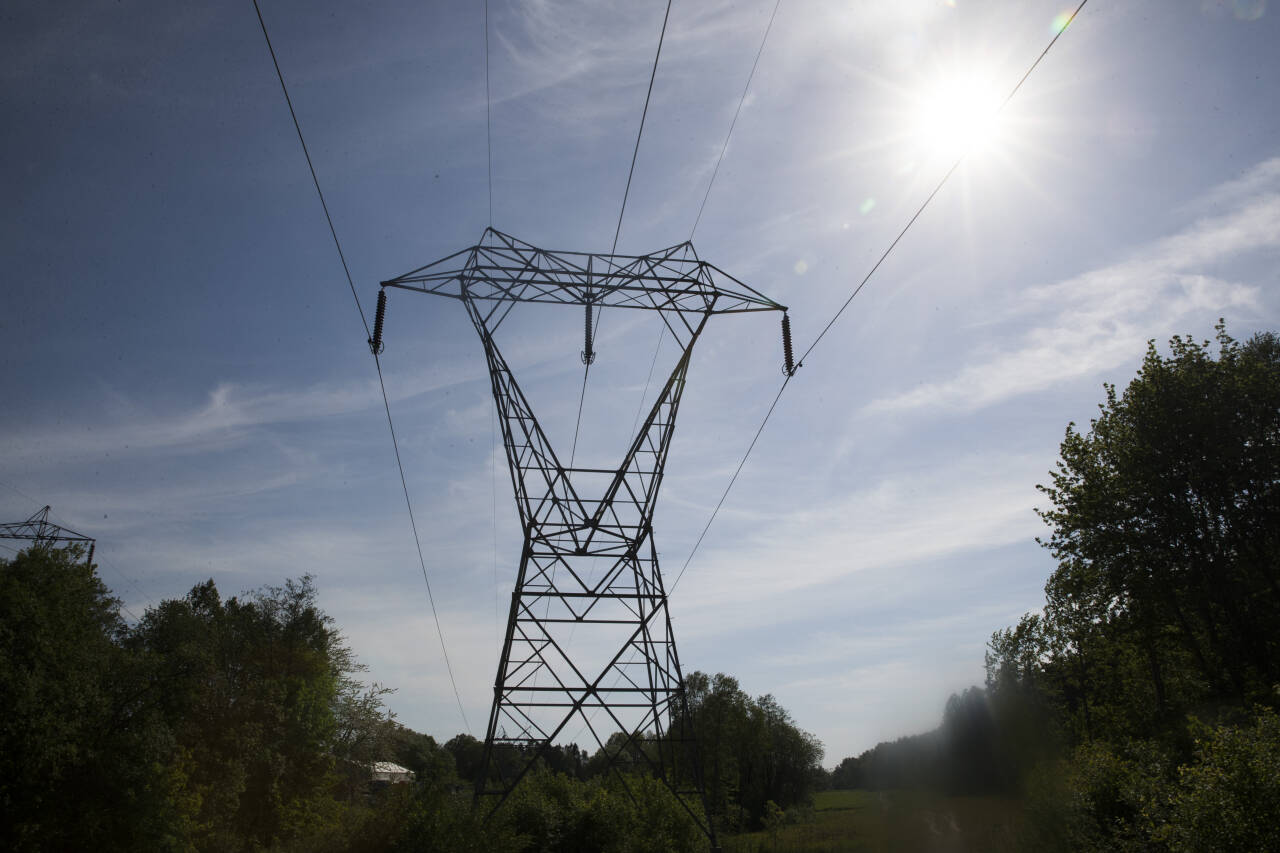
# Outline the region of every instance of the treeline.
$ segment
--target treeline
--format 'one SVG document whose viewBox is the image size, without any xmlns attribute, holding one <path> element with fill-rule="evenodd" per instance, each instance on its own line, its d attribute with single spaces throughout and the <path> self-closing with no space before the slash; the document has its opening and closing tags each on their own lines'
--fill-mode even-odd
<svg viewBox="0 0 1280 853">
<path fill-rule="evenodd" d="M 1042 543 L 1059 562 L 1046 584 L 1044 608 L 993 634 L 986 655 L 987 686 L 953 698 L 947 713 L 962 725 L 883 745 L 836 768 L 837 782 L 871 787 L 932 785 L 1021 792 L 1028 812 L 1027 849 L 1074 851 L 1280 851 L 1280 564 L 1280 339 L 1268 332 L 1239 344 L 1218 324 L 1216 358 L 1208 343 L 1173 337 L 1167 357 L 1150 344 L 1139 374 L 1120 395 L 1112 385 L 1086 433 L 1069 426 L 1040 511 L 1052 532 Z M 947 750 L 973 750 L 968 760 Z"/>
<path fill-rule="evenodd" d="M 686 689 L 701 758 L 709 809 L 723 831 L 732 832 L 758 829 L 780 809 L 786 811 L 809 805 L 814 790 L 821 786 L 823 747 L 817 738 L 797 726 L 787 711 L 769 694 L 752 700 L 735 679 L 721 673 L 712 677 L 696 671 L 686 678 Z"/>
<path fill-rule="evenodd" d="M 707 841 L 676 797 L 633 762 L 624 784 L 607 768 L 617 740 L 590 754 L 575 745 L 554 746 L 494 819 L 484 823 L 471 807 L 471 787 L 480 770 L 483 743 L 466 734 L 443 743 L 399 725 L 385 707 L 386 687 L 363 683 L 363 669 L 331 618 L 319 608 L 310 577 L 226 599 L 211 580 L 148 610 L 135 625 L 124 624 L 112 596 L 78 550 L 37 546 L 0 563 L 0 850 L 338 851 L 422 851 L 701 850 Z M 693 673 L 688 679 L 694 724 L 708 732 L 705 749 L 713 818 L 721 829 L 749 827 L 808 802 L 822 749 L 770 696 L 752 700 L 728 676 Z M 371 785 L 371 765 L 386 759 L 415 771 L 414 785 Z"/>
<path fill-rule="evenodd" d="M 761 829 L 767 817 L 791 810 L 795 819 L 810 804 L 815 790 L 826 785 L 821 765 L 824 750 L 818 738 L 798 727 L 788 711 L 769 694 L 754 698 L 742 690 L 737 680 L 723 673 L 712 676 L 696 671 L 686 675 L 686 693 L 707 800 L 707 807 L 718 831 L 729 833 Z M 655 751 L 646 762 L 639 750 L 655 748 L 651 743 L 642 746 L 618 731 L 591 755 L 574 744 L 547 747 L 539 764 L 546 770 L 584 782 L 609 775 L 611 765 L 633 776 L 660 760 Z M 474 780 L 482 770 L 483 742 L 462 733 L 445 744 L 462 779 Z M 492 781 L 510 777 L 525 761 L 495 750 L 494 762 L 510 761 L 508 768 L 491 767 Z M 685 754 L 677 764 L 687 769 L 694 767 L 692 755 Z M 690 750 L 689 744 L 667 743 L 667 750 Z M 674 720 L 669 729 L 679 729 L 680 720 Z"/>
<path fill-rule="evenodd" d="M 955 795 L 1007 793 L 1017 788 L 1017 772 L 1005 726 L 993 715 L 986 691 L 976 686 L 949 697 L 939 729 L 881 743 L 857 756 L 845 758 L 830 772 L 829 783 L 832 788 L 877 790 L 928 789 Z"/>
</svg>

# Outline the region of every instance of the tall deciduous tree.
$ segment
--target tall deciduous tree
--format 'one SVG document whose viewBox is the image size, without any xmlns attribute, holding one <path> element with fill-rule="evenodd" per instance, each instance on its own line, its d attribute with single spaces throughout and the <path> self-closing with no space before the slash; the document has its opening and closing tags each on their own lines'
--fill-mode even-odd
<svg viewBox="0 0 1280 853">
<path fill-rule="evenodd" d="M 1047 586 L 1047 617 L 1075 668 L 1068 679 L 1086 703 L 1090 692 L 1104 704 L 1124 700 L 1133 711 L 1146 707 L 1156 718 L 1206 697 L 1263 698 L 1280 676 L 1280 344 L 1273 334 L 1261 334 L 1242 346 L 1218 325 L 1216 359 L 1208 344 L 1174 336 L 1169 356 L 1162 356 L 1152 342 L 1137 376 L 1119 396 L 1112 385 L 1087 434 L 1069 425 L 1050 485 L 1040 487 L 1051 503 L 1041 514 L 1054 531 L 1044 543 L 1060 562 Z"/>
<path fill-rule="evenodd" d="M 1044 719 L 1046 731 L 1060 732 L 1068 749 L 1061 759 L 1043 761 L 1025 777 L 1037 850 L 1169 850 L 1273 849 L 1276 786 L 1272 783 L 1279 728 L 1268 706 L 1280 705 L 1280 556 L 1280 341 L 1270 332 L 1239 344 L 1218 324 L 1216 355 L 1210 343 L 1174 337 L 1167 357 L 1150 344 L 1138 376 L 1119 394 L 1112 386 L 1086 433 L 1069 425 L 1050 484 L 1041 488 L 1051 504 L 1040 513 L 1053 531 L 1043 543 L 1059 561 L 1047 584 L 1045 611 L 991 637 L 987 684 L 998 703 Z"/>
<path fill-rule="evenodd" d="M 117 612 L 117 604 L 78 548 L 56 549 L 38 545 L 0 563 L 0 848 L 10 850 L 89 849 L 160 849 L 171 827 L 182 822 L 173 812 L 181 804 L 171 795 L 176 779 L 160 765 L 172 742 L 145 703 L 146 681 L 116 642 L 126 629 Z"/>
<path fill-rule="evenodd" d="M 710 809 L 730 826 L 758 827 L 770 801 L 785 809 L 808 802 L 824 750 L 816 737 L 800 729 L 787 711 L 769 694 L 753 700 L 730 675 L 718 674 L 712 677 L 697 671 L 686 676 L 688 701 L 694 724 Z"/>
<path fill-rule="evenodd" d="M 345 757 L 362 762 L 381 756 L 372 741 L 390 733 L 381 714 L 378 689 L 369 694 L 351 677 L 358 667 L 333 622 L 316 604 L 316 593 L 309 576 L 245 596 L 223 600 L 212 581 L 195 586 L 184 599 L 166 601 L 147 613 L 128 639 L 131 651 L 150 660 L 157 701 L 177 743 L 176 756 L 198 808 L 196 842 L 202 850 L 266 849 L 277 843 L 313 835 L 335 822 L 336 763 Z"/>
</svg>

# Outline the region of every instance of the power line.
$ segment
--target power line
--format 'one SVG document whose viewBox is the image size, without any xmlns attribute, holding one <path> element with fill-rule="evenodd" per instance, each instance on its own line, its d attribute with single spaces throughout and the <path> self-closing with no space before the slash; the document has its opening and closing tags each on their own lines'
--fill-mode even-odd
<svg viewBox="0 0 1280 853">
<path fill-rule="evenodd" d="M 465 713 L 447 651 L 447 647 L 431 588 L 399 450 L 387 394 L 379 361 L 376 350 L 374 354 L 376 368 L 404 496 L 423 577 L 426 585 L 429 603 L 439 639 L 442 653 L 461 716 L 469 733 L 471 729 Z M 280 68 L 269 37 L 257 0 L 252 1 L 293 121 L 305 157 L 329 225 L 331 234 L 372 349 L 372 335 L 355 289 L 354 284 L 329 212 Z"/>
<path fill-rule="evenodd" d="M 301 146 L 330 231 L 354 300 L 367 335 L 371 337 L 369 327 L 354 285 L 350 271 L 342 249 L 313 164 L 280 67 L 275 53 L 257 0 L 252 1 L 279 81 Z"/>
<path fill-rule="evenodd" d="M 959 156 L 947 171 L 937 185 L 878 259 L 869 271 L 798 360 L 797 365 L 802 365 L 805 358 L 809 355 L 883 263 L 968 155 L 966 151 Z M 1088 0 L 1082 0 L 1079 4 L 999 105 L 992 113 L 992 119 L 1001 113 L 1086 4 Z"/>
<path fill-rule="evenodd" d="M 584 367 L 584 374 L 580 392 L 580 397 L 577 410 L 574 435 L 571 448 L 570 465 L 572 469 L 576 456 L 576 448 L 578 441 L 588 379 L 591 363 L 587 363 Z M 590 306 L 586 305 L 586 310 L 591 311 Z M 598 322 L 596 327 L 598 331 Z"/>
<path fill-rule="evenodd" d="M 653 88 L 671 8 L 671 0 L 668 0 L 653 63 L 649 82 L 636 139 L 613 242 L 610 254 L 615 254 L 628 198 Z M 570 469 L 574 464 L 591 364 L 593 359 L 588 355 L 593 336 L 588 326 L 587 351 L 583 351 L 584 372 L 577 412 L 570 458 Z M 594 336 L 598 336 L 599 323 L 603 310 L 602 306 L 596 316 Z M 645 389 L 642 393 L 641 406 L 643 406 L 643 394 L 647 393 L 648 381 L 647 379 Z M 585 307 L 590 320 L 591 307 L 588 303 Z M 544 616 L 549 612 L 550 600 L 548 600 Z M 554 583 L 555 567 L 552 568 L 552 580 Z M 656 347 L 654 359 L 656 363 L 657 352 Z M 661 336 L 657 344 L 661 345 Z M 650 377 L 653 371 L 650 367 Z M 535 672 L 535 686 L 537 674 Z"/>
<path fill-rule="evenodd" d="M 803 362 L 837 321 L 922 214 L 967 156 L 966 152 L 960 155 L 848 297 L 797 361 L 796 367 L 803 366 Z M 672 586 L 672 591 L 680 580 L 721 508 L 789 383 L 791 376 L 787 376 L 784 380 L 727 486 L 716 505 Z M 1088 0 L 1082 0 L 993 113 L 993 117 L 1003 111 L 1025 82 L 1084 7 Z"/>
<path fill-rule="evenodd" d="M 616 253 L 617 244 L 636 163 L 642 135 L 652 92 L 663 42 L 671 8 L 671 0 L 668 0 L 656 52 L 651 71 L 651 75 L 635 144 L 627 181 L 614 238 L 611 254 Z"/>
<path fill-rule="evenodd" d="M 638 426 L 639 418 L 643 410 L 645 399 L 647 396 L 647 391 L 651 384 L 653 374 L 661 347 L 666 331 L 666 326 L 664 323 L 659 330 L 659 334 L 645 383 L 633 422 L 630 434 L 634 435 Z"/>
<path fill-rule="evenodd" d="M 491 444 L 490 465 L 490 477 L 492 512 L 492 586 L 494 602 L 494 629 L 496 642 L 500 648 L 502 641 L 499 626 L 501 604 L 498 589 L 498 536 L 496 455 L 497 436 L 495 407 L 490 409 Z"/>
<path fill-rule="evenodd" d="M 653 88 L 670 12 L 672 0 L 668 0 L 657 47 L 637 135 L 612 246 L 610 254 L 615 254 L 628 198 Z M 589 351 L 591 347 L 591 335 L 587 341 L 587 351 L 584 351 L 584 375 L 578 408 L 570 460 L 570 468 L 574 462 L 591 362 Z M 596 316 L 594 337 L 598 337 L 599 319 L 602 314 L 602 307 Z M 586 307 L 587 312 L 591 311 L 589 303 Z"/>
<path fill-rule="evenodd" d="M 453 673 L 440 621 L 436 608 L 414 515 L 406 478 L 399 450 L 379 359 L 375 352 L 374 357 L 397 465 L 419 560 L 430 606 L 440 642 L 442 653 L 458 706 L 468 732 L 471 731 Z"/>
<path fill-rule="evenodd" d="M 786 376 L 769 408 L 756 431 L 748 447 L 723 492 L 712 513 L 671 586 L 671 591 L 675 589 L 717 515 L 741 472 L 747 460 L 757 443 L 767 423 L 777 406 L 792 377 Z"/>
<path fill-rule="evenodd" d="M 690 233 L 689 241 L 692 241 L 724 157 L 735 126 L 742 109 L 777 13 L 781 0 L 776 0 L 773 10 L 758 49 L 740 99 L 731 122 L 711 177 Z"/>
<path fill-rule="evenodd" d="M 488 183 L 489 220 L 490 227 L 493 223 L 493 188 L 492 155 L 491 108 L 489 30 L 489 1 L 485 0 L 484 7 L 484 40 L 486 111 L 486 131 L 487 153 Z"/>
<path fill-rule="evenodd" d="M 775 4 L 760 43 L 738 104 L 728 130 L 689 236 L 689 241 L 692 241 L 713 187 L 737 121 L 742 109 L 782 0 L 776 0 Z M 633 432 L 643 407 L 644 401 L 652 376 L 653 369 L 666 331 L 665 324 L 660 328 L 651 365 L 642 393 L 633 425 Z"/>
<path fill-rule="evenodd" d="M 39 506 L 43 505 L 43 502 L 7 483 L 0 481 L 0 486 L 3 486 L 11 491 Z"/>
<path fill-rule="evenodd" d="M 696 231 L 725 154 L 739 115 L 742 109 L 757 67 L 777 13 L 781 0 L 776 0 L 775 4 L 754 60 L 741 96 L 728 130 L 711 177 L 690 233 L 689 241 L 691 242 Z M 725 490 L 711 517 L 703 529 L 694 547 L 685 562 L 671 587 L 672 592 L 678 583 L 698 547 L 705 536 L 740 472 L 763 429 L 768 417 L 766 414 L 766 419 L 761 424 L 751 444 Z M 651 363 L 633 423 L 632 431 L 634 431 L 643 408 L 647 392 L 666 331 L 666 327 L 664 324 L 660 329 Z M 782 386 L 770 409 L 770 415 L 777 402 L 790 377 L 787 377 Z M 585 397 L 586 381 L 586 374 L 584 370 L 584 379 L 582 393 Z M 578 419 L 580 424 L 582 406 L 582 401 L 580 398 Z M 574 446 L 576 450 L 577 434 L 577 429 L 575 428 Z M 579 729 L 578 733 L 574 735 L 574 741 L 581 734 L 583 729 Z M 636 656 L 632 653 L 631 660 Z M 656 71 L 656 57 L 655 59 L 655 73 Z M 615 235 L 615 248 L 617 239 Z M 619 679 L 615 679 L 615 685 Z"/>
</svg>

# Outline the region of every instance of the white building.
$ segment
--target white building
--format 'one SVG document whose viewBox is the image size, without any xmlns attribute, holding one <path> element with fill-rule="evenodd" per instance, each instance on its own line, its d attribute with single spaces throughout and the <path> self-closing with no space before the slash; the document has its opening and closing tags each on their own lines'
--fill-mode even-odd
<svg viewBox="0 0 1280 853">
<path fill-rule="evenodd" d="M 414 773 L 408 769 L 392 762 L 381 761 L 371 764 L 371 780 L 375 782 L 400 783 L 408 783 L 414 781 Z"/>
</svg>

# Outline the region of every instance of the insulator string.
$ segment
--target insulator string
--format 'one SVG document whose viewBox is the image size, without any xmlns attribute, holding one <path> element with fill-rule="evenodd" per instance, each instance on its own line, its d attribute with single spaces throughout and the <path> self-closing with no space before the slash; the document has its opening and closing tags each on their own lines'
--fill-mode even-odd
<svg viewBox="0 0 1280 853">
<path fill-rule="evenodd" d="M 382 353 L 384 348 L 382 340 L 382 333 L 385 315 L 387 300 L 385 289 L 380 289 L 378 294 L 373 332 L 369 340 L 369 344 L 372 354 L 377 355 Z"/>
<path fill-rule="evenodd" d="M 789 377 L 794 375 L 797 367 L 794 362 L 793 353 L 793 348 L 790 322 L 788 313 L 784 312 L 781 323 L 782 325 L 782 336 L 784 352 L 784 366 L 783 371 L 785 375 Z"/>
<path fill-rule="evenodd" d="M 593 311 L 589 302 L 584 304 L 584 349 L 581 354 L 581 359 L 584 365 L 590 366 L 594 362 L 596 354 L 593 349 Z"/>
</svg>

